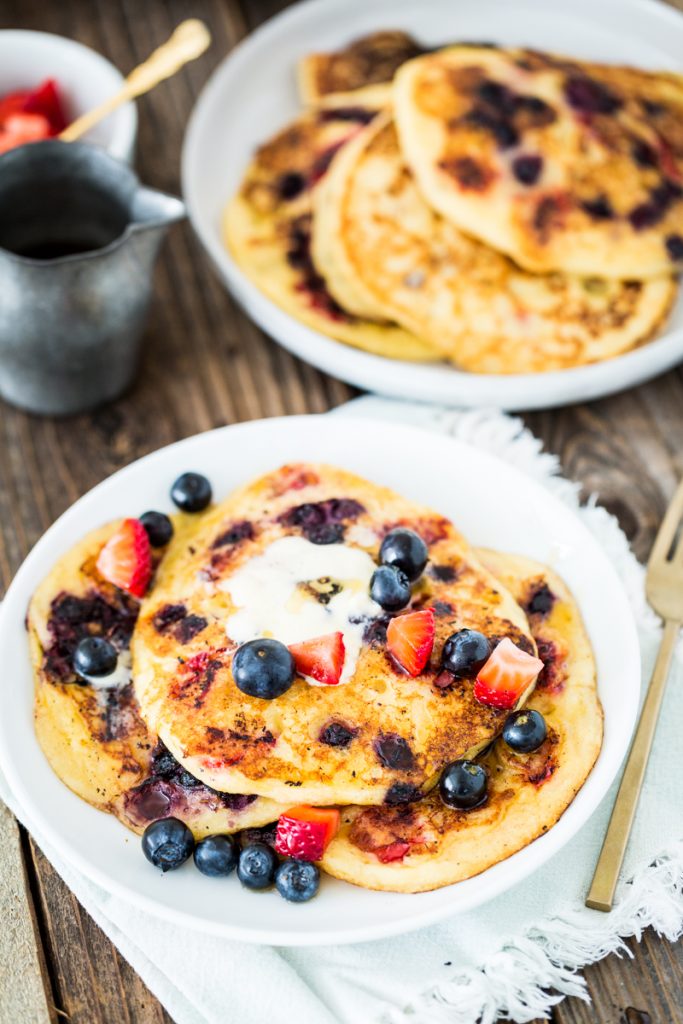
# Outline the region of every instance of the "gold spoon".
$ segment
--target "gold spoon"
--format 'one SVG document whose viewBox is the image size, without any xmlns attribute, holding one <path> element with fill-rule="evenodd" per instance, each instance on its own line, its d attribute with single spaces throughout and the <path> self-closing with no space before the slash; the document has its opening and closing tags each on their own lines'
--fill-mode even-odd
<svg viewBox="0 0 683 1024">
<path fill-rule="evenodd" d="M 123 104 L 149 91 L 162 81 L 172 76 L 187 63 L 199 57 L 209 47 L 211 40 L 210 33 L 204 23 L 197 19 L 190 19 L 181 23 L 166 42 L 152 53 L 149 58 L 132 71 L 127 77 L 120 91 L 92 110 L 79 117 L 60 134 L 59 138 L 64 141 L 75 141 Z"/>
</svg>

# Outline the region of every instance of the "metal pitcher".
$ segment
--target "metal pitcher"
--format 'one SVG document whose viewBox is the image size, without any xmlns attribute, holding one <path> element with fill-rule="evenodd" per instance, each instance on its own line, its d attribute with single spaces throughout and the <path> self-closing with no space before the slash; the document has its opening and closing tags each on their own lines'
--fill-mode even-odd
<svg viewBox="0 0 683 1024">
<path fill-rule="evenodd" d="M 61 415 L 83 411 L 119 396 L 131 382 L 138 364 L 141 337 L 151 295 L 152 271 L 159 247 L 169 226 L 186 215 L 181 200 L 142 186 L 130 168 L 93 145 L 52 141 L 28 144 L 0 156 L 0 395 L 11 403 L 35 413 Z"/>
</svg>

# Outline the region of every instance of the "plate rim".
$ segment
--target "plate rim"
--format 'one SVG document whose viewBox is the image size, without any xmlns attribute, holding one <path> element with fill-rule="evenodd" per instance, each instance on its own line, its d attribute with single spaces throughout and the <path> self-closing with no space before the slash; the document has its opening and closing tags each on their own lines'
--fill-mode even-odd
<svg viewBox="0 0 683 1024">
<path fill-rule="evenodd" d="M 217 65 L 198 96 L 184 134 L 181 158 L 182 192 L 194 233 L 223 283 L 249 317 L 276 343 L 317 368 L 362 389 L 393 397 L 432 402 L 455 401 L 470 408 L 495 405 L 510 411 L 552 408 L 607 396 L 641 384 L 669 370 L 683 360 L 683 323 L 652 340 L 609 360 L 564 370 L 510 375 L 469 373 L 443 364 L 412 363 L 378 356 L 335 340 L 296 320 L 260 291 L 235 262 L 220 238 L 218 225 L 207 226 L 199 209 L 200 183 L 196 173 L 200 143 L 216 101 L 243 66 L 259 59 L 271 40 L 284 31 L 295 32 L 298 25 L 324 16 L 332 9 L 348 10 L 350 0 L 304 0 L 274 15 L 246 37 Z M 683 12 L 655 0 L 599 0 L 598 6 L 622 17 L 629 6 L 643 14 L 659 17 L 677 30 L 683 39 Z M 354 7 L 364 4 L 366 0 L 352 0 Z M 490 0 L 503 6 L 505 0 Z M 683 304 L 683 290 L 677 301 Z M 526 0 L 537 5 L 541 0 Z"/>
<path fill-rule="evenodd" d="M 40 808 L 40 802 L 23 782 L 18 764 L 14 764 L 5 747 L 5 723 L 0 723 L 0 764 L 29 828 L 33 824 L 69 866 L 74 866 L 89 879 L 133 905 L 185 927 L 251 943 L 301 947 L 320 944 L 343 944 L 373 940 L 412 931 L 447 917 L 471 910 L 527 879 L 570 841 L 595 813 L 617 774 L 635 726 L 641 683 L 638 634 L 633 611 L 620 578 L 601 545 L 573 509 L 532 476 L 504 462 L 501 457 L 484 451 L 464 441 L 417 426 L 399 424 L 356 415 L 344 417 L 346 424 L 363 432 L 381 430 L 441 439 L 451 450 L 466 449 L 488 462 L 504 466 L 525 483 L 532 496 L 542 491 L 546 501 L 566 520 L 568 516 L 594 549 L 598 548 L 612 593 L 618 593 L 624 625 L 624 644 L 630 648 L 629 658 L 633 668 L 628 690 L 630 705 L 626 727 L 607 771 L 583 797 L 577 822 L 562 826 L 563 816 L 547 832 L 501 863 L 507 866 L 525 854 L 522 869 L 509 878 L 506 868 L 490 877 L 497 864 L 475 877 L 484 894 L 472 887 L 469 899 L 460 897 L 457 906 L 447 899 L 412 913 L 406 896 L 406 915 L 374 925 L 362 925 L 307 932 L 256 928 L 215 921 L 161 903 L 127 883 L 114 879 L 81 853 L 79 846 L 53 827 Z M 9 645 L 24 641 L 25 631 L 18 640 L 13 629 L 23 618 L 21 600 L 34 570 L 40 565 L 44 575 L 54 563 L 54 541 L 98 491 L 126 486 L 126 477 L 162 454 L 235 432 L 253 432 L 312 427 L 315 422 L 326 423 L 325 429 L 334 429 L 327 414 L 267 418 L 224 426 L 171 443 L 128 464 L 103 480 L 70 506 L 41 537 L 17 571 L 0 609 L 0 635 Z M 458 884 L 439 891 L 458 891 Z M 31 686 L 30 666 L 26 669 Z M 532 847 L 538 856 L 527 853 Z"/>
</svg>

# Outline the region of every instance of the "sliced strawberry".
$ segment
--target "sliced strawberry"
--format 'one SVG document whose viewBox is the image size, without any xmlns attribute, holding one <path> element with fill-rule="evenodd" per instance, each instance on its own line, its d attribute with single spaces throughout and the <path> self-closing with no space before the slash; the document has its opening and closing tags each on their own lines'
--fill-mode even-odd
<svg viewBox="0 0 683 1024">
<path fill-rule="evenodd" d="M 275 846 L 276 851 L 282 855 L 310 861 L 317 861 L 321 859 L 326 849 L 338 830 L 340 821 L 340 812 L 335 808 L 318 808 L 307 805 L 299 805 L 282 814 L 278 821 Z"/>
<path fill-rule="evenodd" d="M 151 550 L 148 535 L 140 520 L 129 518 L 124 521 L 119 529 L 101 549 L 96 563 L 98 572 L 109 582 L 136 597 L 142 598 L 146 592 L 152 573 L 152 563 Z"/>
<path fill-rule="evenodd" d="M 433 608 L 428 608 L 395 617 L 390 622 L 387 629 L 387 649 L 396 663 L 410 676 L 418 676 L 428 663 L 433 648 L 435 632 L 435 617 Z"/>
<path fill-rule="evenodd" d="M 5 119 L 12 114 L 22 112 L 26 110 L 26 103 L 31 95 L 30 90 L 21 90 L 6 95 L 0 99 L 0 127 L 3 126 Z"/>
<path fill-rule="evenodd" d="M 505 638 L 496 647 L 484 665 L 480 670 L 474 685 L 474 695 L 480 703 L 495 707 L 508 709 L 514 707 L 520 698 L 532 683 L 543 668 L 543 663 L 540 659 L 528 654 L 516 646 L 509 638 Z"/>
<path fill-rule="evenodd" d="M 376 857 L 383 863 L 388 863 L 402 860 L 411 848 L 411 843 L 397 841 L 386 846 L 378 848 L 374 852 Z"/>
<path fill-rule="evenodd" d="M 328 685 L 338 685 L 343 669 L 345 654 L 345 646 L 342 632 L 337 632 L 288 646 L 294 659 L 297 672 L 302 676 L 309 677 L 320 683 Z"/>
<path fill-rule="evenodd" d="M 22 113 L 12 113 L 5 120 L 0 133 L 0 152 L 4 152 L 10 149 L 23 144 L 49 138 L 51 133 L 48 120 L 40 114 Z"/>
<path fill-rule="evenodd" d="M 54 79 L 47 79 L 37 88 L 26 96 L 23 109 L 27 112 L 41 114 L 49 121 L 51 135 L 57 135 L 66 127 L 67 123 L 64 113 L 61 98 L 58 91 L 57 85 Z"/>
<path fill-rule="evenodd" d="M 664 175 L 673 181 L 679 183 L 683 180 L 683 176 L 680 171 L 670 145 L 659 135 L 659 161 L 660 167 Z"/>
</svg>

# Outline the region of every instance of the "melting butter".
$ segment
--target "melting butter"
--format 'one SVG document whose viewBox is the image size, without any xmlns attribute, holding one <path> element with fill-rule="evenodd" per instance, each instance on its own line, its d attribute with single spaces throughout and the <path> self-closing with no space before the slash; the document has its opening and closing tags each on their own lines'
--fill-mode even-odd
<svg viewBox="0 0 683 1024">
<path fill-rule="evenodd" d="M 251 558 L 230 577 L 222 582 L 221 588 L 228 592 L 237 610 L 227 618 L 226 631 L 229 639 L 239 644 L 262 637 L 274 638 L 288 645 L 335 632 L 343 633 L 346 655 L 340 683 L 346 682 L 353 676 L 360 651 L 366 621 L 380 615 L 383 609 L 369 597 L 369 583 L 376 566 L 368 552 L 345 544 L 317 545 L 302 537 L 287 536 L 274 541 L 262 553 Z"/>
</svg>

